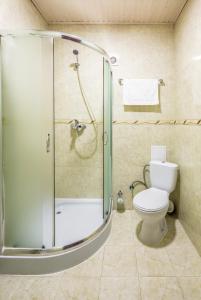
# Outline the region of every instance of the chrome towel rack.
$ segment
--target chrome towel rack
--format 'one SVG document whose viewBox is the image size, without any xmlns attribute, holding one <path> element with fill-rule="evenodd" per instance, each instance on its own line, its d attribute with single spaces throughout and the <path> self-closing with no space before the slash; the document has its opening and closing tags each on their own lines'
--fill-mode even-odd
<svg viewBox="0 0 201 300">
<path fill-rule="evenodd" d="M 159 79 L 159 81 L 158 79 L 159 85 L 165 85 L 164 80 L 163 79 Z M 119 78 L 118 81 L 121 86 L 123 86 L 123 80 L 125 79 Z"/>
</svg>

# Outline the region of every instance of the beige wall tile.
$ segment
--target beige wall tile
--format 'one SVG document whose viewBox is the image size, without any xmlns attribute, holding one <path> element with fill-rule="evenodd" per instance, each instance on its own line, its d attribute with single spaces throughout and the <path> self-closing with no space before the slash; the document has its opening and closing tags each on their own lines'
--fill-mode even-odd
<svg viewBox="0 0 201 300">
<path fill-rule="evenodd" d="M 174 79 L 174 53 L 173 26 L 164 26 L 158 25 L 154 26 L 116 25 L 104 25 L 100 26 L 92 25 L 52 25 L 48 28 L 56 30 L 64 31 L 81 36 L 96 43 L 105 49 L 110 53 L 118 53 L 120 57 L 120 63 L 119 67 L 113 68 L 114 86 L 113 118 L 120 120 L 149 119 L 173 118 L 175 114 L 173 105 L 175 96 L 174 91 L 175 80 Z M 57 41 L 55 45 L 55 53 L 56 57 L 55 72 L 56 118 L 80 118 L 85 119 L 87 115 L 81 99 L 75 72 L 68 68 L 69 64 L 75 61 L 72 51 L 75 48 L 80 51 L 80 63 L 81 61 L 80 73 L 84 89 L 97 119 L 101 121 L 102 113 L 102 62 L 101 57 L 92 51 L 82 46 L 64 41 Z M 142 178 L 142 168 L 150 159 L 150 147 L 152 143 L 167 144 L 169 140 L 169 128 L 164 126 L 157 127 L 153 126 L 131 126 L 130 125 L 113 125 L 113 191 L 115 200 L 117 192 L 121 189 L 123 190 L 127 208 L 132 208 L 132 196 L 128 186 L 133 180 Z M 122 101 L 122 88 L 118 82 L 119 78 L 162 78 L 166 84 L 160 88 L 161 100 L 161 107 L 137 107 L 134 109 L 131 107 L 124 107 Z M 76 165 L 76 159 L 72 159 L 74 150 L 69 156 L 69 159 L 66 158 L 68 154 L 61 149 L 69 148 L 69 142 L 66 138 L 62 137 L 60 133 L 56 133 L 57 137 L 56 146 L 58 150 L 57 163 L 64 166 L 66 162 L 71 160 L 72 170 Z M 85 169 L 93 169 L 98 159 L 97 154 L 92 159 L 86 162 Z M 60 185 L 57 189 L 58 195 L 65 194 L 59 190 L 65 191 L 67 197 L 69 192 Z M 82 166 L 84 164 L 79 159 L 78 165 Z M 57 124 L 57 132 L 61 131 L 58 126 L 62 126 Z M 98 184 L 95 180 L 94 178 L 93 183 Z M 87 147 L 84 143 L 82 147 Z"/>
<path fill-rule="evenodd" d="M 201 30 L 201 2 L 197 0 L 188 1 L 175 26 L 175 44 L 176 66 L 176 87 L 177 95 L 175 104 L 179 119 L 186 118 L 191 119 L 200 118 L 201 112 L 201 91 L 200 87 L 201 65 L 201 60 L 200 56 L 201 50 L 200 40 Z M 199 150 L 201 141 L 200 132 L 201 128 L 198 126 L 177 126 L 173 142 L 175 148 L 176 160 L 180 166 L 180 198 L 178 202 L 179 210 L 179 217 L 187 232 L 196 246 L 201 255 L 201 221 L 201 191 L 200 187 L 201 165 L 201 155 Z"/>
<path fill-rule="evenodd" d="M 97 168 L 94 170 L 93 168 L 77 167 L 71 168 L 73 167 L 56 167 L 56 184 L 55 182 L 56 190 L 56 197 L 63 198 L 67 197 L 72 198 L 103 198 L 103 172 L 102 168 Z"/>
<path fill-rule="evenodd" d="M 2 0 L 0 3 L 0 26 L 1 30 L 5 30 L 34 29 L 39 29 L 43 30 L 47 28 L 47 24 L 43 17 L 42 17 L 36 9 L 33 4 L 30 0 Z"/>
<path fill-rule="evenodd" d="M 102 138 L 103 132 L 103 106 L 102 107 L 103 92 L 102 57 L 90 49 L 81 45 L 57 39 L 55 43 L 55 116 L 57 121 L 55 134 L 56 139 L 55 143 L 56 151 L 56 197 L 103 198 L 103 142 Z M 94 114 L 97 122 L 102 122 L 102 124 L 97 125 L 95 129 L 94 126 L 87 124 L 87 127 L 80 136 L 71 130 L 71 125 L 59 124 L 58 121 L 77 119 L 80 121 L 91 121 L 81 94 L 76 73 L 70 65 L 76 61 L 73 53 L 73 49 L 77 49 L 80 53 L 79 57 L 80 67 L 80 76 L 85 95 Z"/>
<path fill-rule="evenodd" d="M 114 88 L 114 107 L 113 118 L 126 120 L 141 119 L 152 119 L 171 118 L 175 117 L 175 112 L 173 106 L 175 96 L 174 91 L 175 80 L 174 67 L 174 51 L 173 26 L 169 25 L 100 25 L 50 25 L 50 29 L 69 32 L 80 36 L 96 43 L 110 53 L 117 53 L 120 57 L 120 63 L 119 67 L 113 68 Z M 144 107 L 134 109 L 130 107 L 124 108 L 122 100 L 122 88 L 118 82 L 118 78 L 161 78 L 165 81 L 165 86 L 161 88 L 161 104 L 160 109 Z M 84 87 L 89 87 L 91 76 L 101 76 L 101 60 L 95 59 L 95 55 L 92 50 L 86 61 L 86 69 L 84 64 L 82 70 Z M 73 60 L 72 51 L 73 47 L 78 47 L 77 44 L 70 45 L 70 43 L 65 43 L 67 49 L 65 52 L 68 57 L 65 62 Z M 100 95 L 101 90 L 99 85 L 100 79 L 96 83 L 93 79 L 93 85 L 96 84 L 96 96 Z M 88 50 L 81 46 L 80 51 L 80 59 L 85 58 L 85 54 Z M 64 82 L 67 90 L 68 86 L 65 84 L 68 76 L 65 76 L 65 80 L 61 78 L 59 82 Z M 72 93 L 76 94 L 78 89 L 74 88 Z M 86 88 L 87 93 L 89 93 L 89 88 Z M 88 65 L 92 66 L 89 71 Z M 92 59 L 93 64 L 89 64 Z M 86 80 L 84 83 L 84 77 Z M 95 90 L 94 86 L 92 90 Z"/>
<path fill-rule="evenodd" d="M 149 162 L 151 158 L 151 145 L 156 144 L 163 145 L 167 145 L 168 151 L 167 156 L 168 160 L 172 161 L 172 157 L 174 152 L 171 142 L 171 136 L 173 129 L 171 126 L 162 125 L 160 126 L 150 126 L 146 125 L 142 126 L 128 125 L 114 125 L 113 128 L 113 191 L 114 198 L 116 201 L 117 193 L 120 189 L 123 191 L 126 202 L 126 207 L 130 209 L 132 208 L 132 195 L 129 189 L 130 184 L 135 180 L 143 180 L 143 166 Z M 139 189 L 135 189 L 137 190 L 133 192 L 139 192 Z"/>
<path fill-rule="evenodd" d="M 201 110 L 201 100 L 200 81 L 199 81 L 201 70 L 201 61 L 200 57 L 201 47 L 200 43 L 201 21 L 200 15 L 201 9 L 201 4 L 199 0 L 192 0 L 187 3 L 175 26 L 175 49 L 176 59 L 177 81 L 177 100 L 176 104 L 178 113 L 181 118 L 200 118 Z M 190 48 L 189 45 L 189 40 L 190 42 Z"/>
<path fill-rule="evenodd" d="M 201 154 L 199 150 L 200 145 L 201 141 L 200 132 L 201 128 L 198 126 L 179 126 L 175 128 L 175 141 L 173 141 L 175 148 L 175 161 L 179 164 L 180 172 L 180 183 L 177 195 L 178 195 L 176 203 L 177 203 L 178 214 L 181 221 L 190 237 L 194 243 L 197 247 L 200 254 L 201 252 L 201 209 L 201 191 L 200 187 L 201 167 Z"/>
</svg>

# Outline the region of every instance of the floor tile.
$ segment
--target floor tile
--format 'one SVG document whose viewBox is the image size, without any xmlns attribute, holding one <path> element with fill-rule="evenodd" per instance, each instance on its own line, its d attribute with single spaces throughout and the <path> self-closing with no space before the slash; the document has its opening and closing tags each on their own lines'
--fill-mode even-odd
<svg viewBox="0 0 201 300">
<path fill-rule="evenodd" d="M 109 246 L 105 246 L 104 256 L 103 263 L 103 270 L 102 275 L 105 276 L 137 276 L 137 271 L 136 256 L 134 248 L 132 245 L 127 245 L 111 246 L 107 245 Z"/>
<path fill-rule="evenodd" d="M 178 247 L 168 248 L 167 251 L 169 257 L 174 269 L 174 274 L 177 276 L 201 276 L 201 258 L 192 244 L 188 245 L 186 245 Z"/>
<path fill-rule="evenodd" d="M 46 300 L 54 300 L 59 298 L 57 298 L 59 291 L 59 283 L 57 279 L 57 277 L 52 276 L 50 277 L 35 277 L 32 279 L 32 283 L 29 288 L 28 291 L 29 299 Z M 20 300 L 23 298 L 19 298 Z M 15 300 L 15 298 L 12 299 Z M 23 291 L 23 286 L 22 289 Z"/>
<path fill-rule="evenodd" d="M 139 238 L 138 239 L 140 229 L 142 224 L 142 221 L 138 222 L 138 224 L 135 224 L 132 229 L 132 238 L 134 247 L 137 248 L 145 247 L 145 245 L 141 242 Z"/>
<path fill-rule="evenodd" d="M 66 278 L 58 279 L 59 278 L 55 279 L 58 280 L 59 284 L 57 298 L 55 298 L 55 300 L 59 299 L 60 300 L 98 300 L 100 285 L 100 278 L 94 277 L 64 277 Z"/>
<path fill-rule="evenodd" d="M 110 235 L 108 238 L 107 243 L 109 245 L 113 245 L 128 244 L 132 244 L 133 242 L 133 234 L 131 230 L 131 226 L 127 224 L 123 225 L 115 226 L 113 224 Z"/>
<path fill-rule="evenodd" d="M 100 291 L 99 300 L 117 300 L 121 299 L 122 300 L 140 300 L 140 295 L 138 278 L 136 277 L 105 277 L 101 279 L 101 286 Z"/>
<path fill-rule="evenodd" d="M 32 299 L 43 300 L 52 300 L 56 299 L 58 290 L 58 283 L 55 279 L 55 277 L 37 276 L 13 276 L 7 280 L 0 278 L 0 300 L 28 300 Z"/>
<path fill-rule="evenodd" d="M 200 300 L 201 298 L 201 278 L 199 277 L 182 277 L 177 279 L 183 292 L 184 298 L 186 300 Z"/>
<path fill-rule="evenodd" d="M 131 221 L 131 213 L 128 211 L 127 211 L 123 213 L 117 213 L 119 212 L 113 213 L 112 227 L 110 235 L 108 238 L 107 243 L 108 245 L 112 245 L 129 244 L 133 243 L 133 236 L 131 228 L 132 228 Z"/>
<path fill-rule="evenodd" d="M 140 279 L 141 293 L 141 299 L 144 300 L 183 300 L 183 295 L 176 278 L 174 277 L 144 277 Z"/>
<path fill-rule="evenodd" d="M 167 221 L 169 230 L 168 233 L 162 242 L 154 248 L 143 245 L 137 237 L 136 231 L 139 229 L 140 219 L 135 211 L 127 211 L 121 214 L 116 212 L 113 213 L 113 223 L 111 235 L 103 247 L 91 257 L 82 263 L 74 267 L 55 274 L 36 276 L 18 276 L 0 275 L 0 300 L 118 300 L 201 300 L 201 259 L 194 246 L 188 237 L 179 221 L 171 216 L 167 216 Z"/>
<path fill-rule="evenodd" d="M 120 213 L 116 211 L 113 212 L 112 221 L 113 226 L 130 225 L 131 225 L 131 220 L 132 222 L 131 218 L 132 212 L 128 210 L 122 213 Z"/>
<path fill-rule="evenodd" d="M 159 246 L 160 247 L 165 247 L 166 249 L 171 248 L 179 247 L 180 246 L 185 247 L 192 246 L 192 243 L 185 232 L 181 224 L 178 219 L 175 219 L 168 216 L 169 217 L 166 217 L 168 221 L 167 223 L 168 225 L 168 232 L 165 237 L 161 242 Z"/>
<path fill-rule="evenodd" d="M 134 226 L 135 227 L 138 223 L 139 225 L 139 223 L 141 220 L 140 216 L 139 216 L 135 210 L 131 210 L 130 215 L 131 213 L 131 218 L 132 228 Z"/>
<path fill-rule="evenodd" d="M 14 276 L 1 275 L 0 278 L 0 300 L 5 300 L 9 299 L 9 300 L 15 297 L 16 299 L 17 300 L 21 298 L 23 299 L 27 299 L 24 297 L 27 295 L 26 291 L 23 290 L 26 289 L 26 284 L 25 279 L 23 280 L 22 278 Z M 22 284 L 23 281 L 23 286 Z"/>
<path fill-rule="evenodd" d="M 157 247 L 160 248 L 164 248 L 168 249 L 169 248 L 174 248 L 183 245 L 189 245 L 190 243 L 190 242 L 186 235 L 182 232 L 174 229 L 169 229 L 168 227 L 168 231 L 165 237 L 164 238 Z"/>
<path fill-rule="evenodd" d="M 152 248 L 146 247 L 142 247 L 144 248 L 138 248 L 136 251 L 137 258 L 137 262 L 139 274 L 141 276 L 159 276 L 157 277 L 164 276 L 172 276 L 174 275 L 174 271 L 169 258 L 165 250 L 163 249 Z"/>
</svg>

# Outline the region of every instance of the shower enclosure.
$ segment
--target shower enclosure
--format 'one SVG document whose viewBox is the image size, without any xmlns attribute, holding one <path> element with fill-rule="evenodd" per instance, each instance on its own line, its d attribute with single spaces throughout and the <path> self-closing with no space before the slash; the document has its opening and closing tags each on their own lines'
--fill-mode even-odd
<svg viewBox="0 0 201 300">
<path fill-rule="evenodd" d="M 65 33 L 32 31 L 17 33 L 1 33 L 1 109 L 2 123 L 1 127 L 2 153 L 1 158 L 2 162 L 1 183 L 2 188 L 1 211 L 1 243 L 0 272 L 25 274 L 29 273 L 36 274 L 53 272 L 73 265 L 83 260 L 99 248 L 109 233 L 112 202 L 111 180 L 112 180 L 112 76 L 108 55 L 103 49 L 80 38 Z"/>
</svg>

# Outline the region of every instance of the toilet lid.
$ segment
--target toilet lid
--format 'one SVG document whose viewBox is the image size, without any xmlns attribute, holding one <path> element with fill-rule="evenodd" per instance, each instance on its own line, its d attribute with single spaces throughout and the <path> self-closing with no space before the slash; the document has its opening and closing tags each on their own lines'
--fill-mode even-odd
<svg viewBox="0 0 201 300">
<path fill-rule="evenodd" d="M 169 196 L 167 192 L 165 191 L 154 188 L 149 188 L 139 193 L 134 197 L 133 202 L 134 207 L 135 207 L 141 210 L 148 211 L 157 211 L 162 209 L 168 206 L 169 200 Z"/>
</svg>

